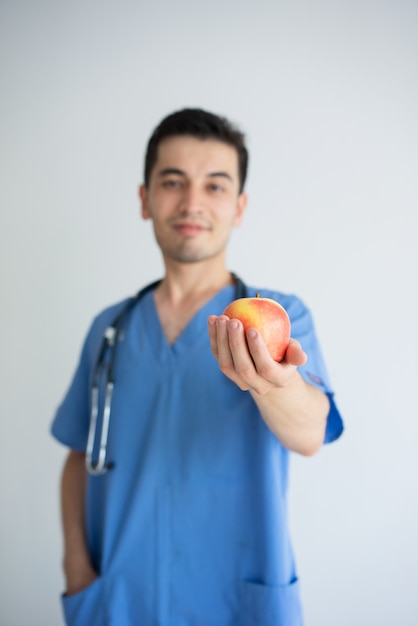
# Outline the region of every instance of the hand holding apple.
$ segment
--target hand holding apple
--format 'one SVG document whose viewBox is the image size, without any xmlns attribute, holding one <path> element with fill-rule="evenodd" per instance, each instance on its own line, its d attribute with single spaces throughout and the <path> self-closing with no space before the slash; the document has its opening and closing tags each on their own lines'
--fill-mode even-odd
<svg viewBox="0 0 418 626">
<path fill-rule="evenodd" d="M 260 302 L 250 303 L 251 298 L 232 302 L 221 316 L 211 315 L 208 319 L 208 331 L 211 350 L 218 363 L 221 372 L 242 390 L 250 392 L 267 426 L 286 448 L 305 454 L 311 454 L 322 445 L 329 402 L 322 392 L 305 382 L 297 368 L 305 364 L 308 358 L 301 345 L 295 338 L 290 338 L 290 323 L 283 313 L 283 308 L 274 301 L 266 298 L 259 298 Z M 281 321 L 274 331 L 266 333 L 266 329 L 270 324 L 271 317 L 275 321 L 279 312 Z M 277 346 L 281 342 L 281 350 L 277 351 Z"/>
<path fill-rule="evenodd" d="M 211 350 L 217 361 L 222 372 L 243 390 L 250 390 L 262 395 L 268 393 L 275 388 L 283 388 L 297 380 L 297 368 L 306 362 L 307 356 L 299 342 L 290 337 L 290 322 L 286 311 L 274 300 L 259 297 L 238 299 L 231 303 L 220 316 L 211 315 L 208 320 L 208 328 Z"/>
<path fill-rule="evenodd" d="M 240 298 L 234 301 L 227 306 L 223 314 L 231 319 L 237 319 L 242 323 L 245 332 L 250 328 L 254 328 L 258 330 L 262 336 L 269 352 L 271 356 L 276 362 L 280 362 L 284 356 L 290 340 L 290 334 L 291 326 L 289 317 L 285 309 L 277 302 L 269 298 L 260 297 L 258 292 L 255 297 Z"/>
</svg>

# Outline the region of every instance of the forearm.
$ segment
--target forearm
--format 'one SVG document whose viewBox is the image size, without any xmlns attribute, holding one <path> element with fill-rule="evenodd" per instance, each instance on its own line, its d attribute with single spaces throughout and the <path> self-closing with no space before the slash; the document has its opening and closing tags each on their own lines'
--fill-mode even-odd
<svg viewBox="0 0 418 626">
<path fill-rule="evenodd" d="M 297 369 L 306 362 L 307 357 L 298 341 L 290 339 L 284 358 L 278 363 L 273 360 L 260 333 L 255 329 L 250 329 L 245 333 L 241 322 L 237 320 L 230 320 L 224 316 L 211 316 L 208 321 L 209 333 L 212 352 L 217 359 L 222 372 L 243 390 L 249 391 L 254 399 L 266 424 L 286 448 L 304 455 L 312 455 L 321 447 L 324 440 L 327 416 L 329 411 L 329 400 L 323 392 L 304 381 Z"/>
<path fill-rule="evenodd" d="M 325 393 L 304 381 L 300 374 L 296 371 L 294 376 L 287 386 L 273 388 L 268 393 L 260 394 L 252 390 L 250 392 L 259 409 L 262 416 L 269 428 L 286 448 L 306 456 L 310 456 L 319 450 L 323 443 L 326 425 L 326 420 L 329 410 L 329 401 Z"/>
<path fill-rule="evenodd" d="M 64 541 L 64 560 L 63 564 L 67 585 L 67 593 L 73 593 L 78 591 L 90 583 L 97 576 L 92 567 L 86 539 L 85 524 L 85 497 L 86 481 L 85 454 L 74 451 L 70 451 L 64 466 L 61 483 L 61 506 Z"/>
</svg>

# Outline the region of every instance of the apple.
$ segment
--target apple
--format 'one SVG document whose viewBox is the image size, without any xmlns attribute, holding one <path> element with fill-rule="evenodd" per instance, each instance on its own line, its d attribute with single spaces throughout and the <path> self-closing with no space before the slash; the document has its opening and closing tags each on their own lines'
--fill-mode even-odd
<svg viewBox="0 0 418 626">
<path fill-rule="evenodd" d="M 280 362 L 283 358 L 289 343 L 291 326 L 289 317 L 285 309 L 277 302 L 269 298 L 262 298 L 258 292 L 255 297 L 249 297 L 236 299 L 227 306 L 223 314 L 232 319 L 240 320 L 243 325 L 245 333 L 249 328 L 254 328 L 258 330 L 264 339 L 266 346 L 270 354 L 275 361 Z"/>
</svg>

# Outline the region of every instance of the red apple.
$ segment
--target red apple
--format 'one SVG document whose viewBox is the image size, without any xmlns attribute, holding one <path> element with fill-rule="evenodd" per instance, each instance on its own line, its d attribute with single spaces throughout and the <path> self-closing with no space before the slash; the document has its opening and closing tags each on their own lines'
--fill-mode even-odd
<svg viewBox="0 0 418 626">
<path fill-rule="evenodd" d="M 246 332 L 250 328 L 254 328 L 258 330 L 262 336 L 270 354 L 274 360 L 278 362 L 282 360 L 286 351 L 290 338 L 290 332 L 291 326 L 289 317 L 285 309 L 277 302 L 269 298 L 259 297 L 258 292 L 255 297 L 240 298 L 234 301 L 227 306 L 223 314 L 232 319 L 240 320 Z"/>
</svg>

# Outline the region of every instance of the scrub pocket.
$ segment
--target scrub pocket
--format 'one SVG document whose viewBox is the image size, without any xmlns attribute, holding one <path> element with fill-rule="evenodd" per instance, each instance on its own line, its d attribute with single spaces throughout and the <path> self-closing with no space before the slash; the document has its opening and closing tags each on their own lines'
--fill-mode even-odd
<svg viewBox="0 0 418 626">
<path fill-rule="evenodd" d="M 128 583 L 126 578 L 115 575 L 111 576 L 107 575 L 98 578 L 90 585 L 78 593 L 69 596 L 63 595 L 62 600 L 64 614 L 67 626 L 136 626 L 139 616 L 144 614 L 143 607 L 137 605 L 134 609 L 137 613 L 135 620 L 131 614 L 128 599 Z M 131 588 L 135 588 L 131 583 Z"/>
<path fill-rule="evenodd" d="M 271 586 L 250 582 L 241 582 L 241 600 L 240 604 L 241 610 L 241 617 L 237 626 L 303 626 L 303 618 L 300 600 L 299 583 L 297 579 L 288 585 Z"/>
<path fill-rule="evenodd" d="M 62 594 L 62 604 L 65 620 L 67 626 L 102 626 L 106 623 L 105 618 L 103 596 L 103 580 L 99 577 L 93 583 L 77 593 L 69 595 Z"/>
</svg>

